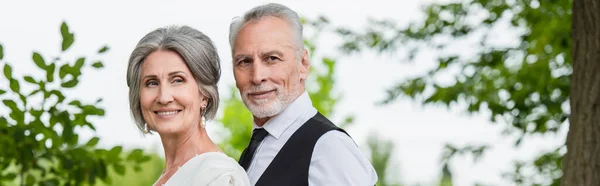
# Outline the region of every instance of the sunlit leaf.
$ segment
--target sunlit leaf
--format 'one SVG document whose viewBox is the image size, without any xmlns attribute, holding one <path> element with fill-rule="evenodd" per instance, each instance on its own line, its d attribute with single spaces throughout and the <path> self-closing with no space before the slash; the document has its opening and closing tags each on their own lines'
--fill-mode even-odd
<svg viewBox="0 0 600 186">
<path fill-rule="evenodd" d="M 25 76 L 24 79 L 25 81 L 33 84 L 37 84 L 37 82 L 33 77 L 29 76 Z"/>
<path fill-rule="evenodd" d="M 86 144 L 86 146 L 90 147 L 94 147 L 99 141 L 99 138 L 97 137 L 93 137 L 93 138 L 89 140 Z"/>
<path fill-rule="evenodd" d="M 0 60 L 2 60 L 4 56 L 3 46 L 0 44 Z"/>
<path fill-rule="evenodd" d="M 107 46 L 105 46 L 101 48 L 98 52 L 98 54 L 104 53 L 109 50 L 109 47 Z"/>
<path fill-rule="evenodd" d="M 69 31 L 69 28 L 65 21 L 61 25 L 61 30 L 60 28 L 62 39 L 62 51 L 65 51 L 73 44 L 74 40 L 74 34 Z"/>
<path fill-rule="evenodd" d="M 55 68 L 56 70 L 56 65 L 53 63 L 49 65 L 46 68 L 46 80 L 49 82 L 53 82 L 54 78 Z"/>
<path fill-rule="evenodd" d="M 32 56 L 32 58 L 35 64 L 41 69 L 45 69 L 46 67 L 46 66 L 45 62 L 43 58 L 39 53 L 35 52 L 34 52 Z"/>
<path fill-rule="evenodd" d="M 63 83 L 61 83 L 61 86 L 65 88 L 72 88 L 76 86 L 79 82 L 77 79 L 73 79 Z"/>
<path fill-rule="evenodd" d="M 103 66 L 102 62 L 97 62 L 92 65 L 92 66 L 96 68 L 102 68 Z"/>
</svg>

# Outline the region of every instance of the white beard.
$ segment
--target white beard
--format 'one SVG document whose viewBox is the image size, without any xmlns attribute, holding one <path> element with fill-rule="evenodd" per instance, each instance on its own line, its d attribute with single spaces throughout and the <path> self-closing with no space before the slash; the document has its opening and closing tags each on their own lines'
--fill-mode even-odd
<svg viewBox="0 0 600 186">
<path fill-rule="evenodd" d="M 294 89 L 289 92 L 284 92 L 285 90 L 281 87 L 275 85 L 276 91 L 275 90 L 276 96 L 275 100 L 264 99 L 252 100 L 248 97 L 249 92 L 255 92 L 272 90 L 274 87 L 268 87 L 263 84 L 252 87 L 244 92 L 242 96 L 242 100 L 246 106 L 255 117 L 260 118 L 271 117 L 280 114 L 294 99 L 297 91 Z"/>
</svg>

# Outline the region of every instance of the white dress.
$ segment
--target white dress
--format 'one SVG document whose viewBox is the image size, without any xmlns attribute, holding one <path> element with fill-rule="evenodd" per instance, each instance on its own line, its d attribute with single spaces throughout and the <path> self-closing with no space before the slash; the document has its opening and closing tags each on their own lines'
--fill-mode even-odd
<svg viewBox="0 0 600 186">
<path fill-rule="evenodd" d="M 177 170 L 163 186 L 233 186 L 250 186 L 249 180 L 245 171 L 235 160 L 223 153 L 217 152 L 208 152 L 196 156 L 189 160 Z"/>
</svg>

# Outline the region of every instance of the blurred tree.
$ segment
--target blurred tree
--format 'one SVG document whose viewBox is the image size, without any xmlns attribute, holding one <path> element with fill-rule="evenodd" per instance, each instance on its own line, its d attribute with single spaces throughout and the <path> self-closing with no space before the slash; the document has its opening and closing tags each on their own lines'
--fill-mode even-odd
<svg viewBox="0 0 600 186">
<path fill-rule="evenodd" d="M 371 50 L 379 53 L 398 54 L 406 61 L 412 61 L 423 51 L 436 51 L 438 66 L 423 74 L 401 81 L 387 91 L 389 96 L 382 103 L 389 103 L 404 95 L 427 104 L 441 103 L 450 107 L 462 109 L 472 113 L 483 112 L 491 113 L 490 120 L 495 123 L 507 124 L 505 133 L 520 136 L 514 141 L 517 147 L 525 136 L 537 134 L 555 133 L 569 118 L 570 113 L 568 105 L 572 72 L 571 49 L 571 30 L 572 0 L 554 0 L 550 1 L 528 0 L 466 0 L 429 4 L 424 8 L 425 18 L 423 22 L 414 23 L 406 27 L 401 27 L 389 20 L 371 20 L 364 30 L 354 30 L 343 28 L 333 28 L 345 41 L 340 48 L 344 53 L 355 53 Z M 525 175 L 519 171 L 520 166 L 516 166 L 515 172 L 507 175 L 518 185 L 559 185 L 562 174 L 562 157 L 567 149 L 563 145 L 550 152 L 542 153 L 534 162 L 519 162 L 515 164 L 532 167 L 535 174 Z M 516 44 L 500 44 L 497 37 L 499 32 L 506 32 L 507 28 L 518 36 Z M 454 74 L 454 80 L 450 83 L 440 81 L 441 77 L 449 74 Z M 470 45 L 469 51 L 457 51 L 458 43 Z M 464 149 L 476 149 L 473 145 Z M 475 45 L 468 41 L 478 41 Z"/>
<path fill-rule="evenodd" d="M 381 139 L 377 133 L 372 133 L 368 135 L 367 143 L 368 147 L 371 153 L 371 161 L 374 168 L 377 174 L 378 178 L 377 186 L 401 186 L 396 182 L 400 180 L 393 180 L 394 178 L 397 179 L 397 177 L 390 175 L 391 165 L 393 165 L 391 160 L 394 150 L 395 150 L 393 142 L 390 140 Z"/>
<path fill-rule="evenodd" d="M 136 166 L 135 165 L 125 164 L 126 169 L 125 174 L 120 174 L 112 170 L 108 170 L 108 178 L 109 176 L 114 184 L 107 184 L 101 182 L 95 185 L 102 186 L 107 185 L 116 185 L 139 186 L 149 186 L 154 184 L 158 179 L 161 175 L 164 169 L 164 164 L 165 160 L 157 154 L 151 154 L 149 161 L 144 162 Z M 129 153 L 131 152 L 123 152 L 123 156 Z"/>
<path fill-rule="evenodd" d="M 571 89 L 571 103 L 572 115 L 570 119 L 570 126 L 567 141 L 568 150 L 565 156 L 564 163 L 564 175 L 562 181 L 562 185 L 567 186 L 572 185 L 585 186 L 600 185 L 600 110 L 598 107 L 600 104 L 600 62 L 600 0 L 575 0 L 573 6 L 573 22 L 572 26 L 573 30 L 573 77 Z"/>
<path fill-rule="evenodd" d="M 3 73 L 9 89 L 5 91 L 5 86 L 0 87 L 0 94 L 3 98 L 2 102 L 5 107 L 3 111 L 9 111 L 9 117 L 0 116 L 0 168 L 0 185 L 7 183 L 22 185 L 78 185 L 87 184 L 94 185 L 98 179 L 110 184 L 111 180 L 108 175 L 109 167 L 117 174 L 125 174 L 125 164 L 132 165 L 136 171 L 140 169 L 139 164 L 151 158 L 143 154 L 142 150 L 136 149 L 127 154 L 122 154 L 122 146 L 116 146 L 111 149 L 97 148 L 99 137 L 93 137 L 88 141 L 82 143 L 75 129 L 87 129 L 95 130 L 94 125 L 88 121 L 88 116 L 104 116 L 104 110 L 96 106 L 103 100 L 99 99 L 90 104 L 68 97 L 64 94 L 67 90 L 78 86 L 83 67 L 91 67 L 98 69 L 103 67 L 102 61 L 95 61 L 91 65 L 85 66 L 87 57 L 80 57 L 72 64 L 59 56 L 45 59 L 41 53 L 33 52 L 32 59 L 36 66 L 44 72 L 43 78 L 32 76 L 25 76 L 21 78 L 14 77 L 12 73 L 12 65 L 2 60 L 4 56 L 4 48 L 0 44 L 0 59 L 3 63 Z M 67 24 L 63 22 L 60 28 L 62 38 L 61 55 L 69 49 L 74 42 L 74 34 L 69 29 Z M 34 90 L 28 93 L 23 92 L 20 79 L 34 86 Z M 105 53 L 109 48 L 105 46 L 97 51 L 98 55 Z M 38 73 L 31 71 L 32 75 Z"/>
</svg>

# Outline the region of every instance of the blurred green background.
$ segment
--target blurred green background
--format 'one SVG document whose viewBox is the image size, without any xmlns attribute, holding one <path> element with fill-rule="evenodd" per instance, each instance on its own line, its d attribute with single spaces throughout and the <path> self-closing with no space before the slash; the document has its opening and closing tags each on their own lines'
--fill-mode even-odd
<svg viewBox="0 0 600 186">
<path fill-rule="evenodd" d="M 572 70 L 571 39 L 572 0 L 467 0 L 463 1 L 429 1 L 420 5 L 421 19 L 409 22 L 400 22 L 397 17 L 365 17 L 366 25 L 352 26 L 338 24 L 326 15 L 305 15 L 300 11 L 306 31 L 304 42 L 310 53 L 313 67 L 307 84 L 309 93 L 315 107 L 326 116 L 331 116 L 341 128 L 352 129 L 361 113 L 360 108 L 350 114 L 338 112 L 340 102 L 353 102 L 344 98 L 345 89 L 336 85 L 341 77 L 336 74 L 347 57 L 360 57 L 383 56 L 397 63 L 413 64 L 422 62 L 419 55 L 429 54 L 435 65 L 421 69 L 407 78 L 395 79 L 392 85 L 380 91 L 385 97 L 372 103 L 382 108 L 404 98 L 424 106 L 443 106 L 449 112 L 471 115 L 483 114 L 489 121 L 480 125 L 493 125 L 502 129 L 502 136 L 516 148 L 528 140 L 547 135 L 561 137 L 562 143 L 553 146 L 551 150 L 535 152 L 535 158 L 514 160 L 510 170 L 499 170 L 503 182 L 490 183 L 485 180 L 476 181 L 471 185 L 559 185 L 562 174 L 562 159 L 566 152 L 565 135 L 556 135 L 568 124 L 570 115 L 569 99 Z M 80 138 L 82 130 L 93 131 L 102 126 L 93 118 L 105 118 L 105 111 L 112 109 L 104 106 L 102 97 L 89 101 L 68 93 L 78 86 L 86 84 L 85 76 L 96 71 L 101 71 L 109 65 L 103 58 L 117 47 L 109 42 L 86 52 L 72 54 L 77 42 L 87 42 L 78 39 L 80 32 L 77 28 L 86 25 L 71 25 L 68 18 L 54 27 L 40 27 L 44 32 L 59 33 L 61 39 L 51 45 L 61 46 L 59 51 L 26 51 L 30 57 L 11 61 L 2 58 L 11 55 L 11 46 L 0 41 L 0 66 L 3 70 L 0 88 L 1 107 L 0 114 L 0 185 L 152 185 L 164 168 L 163 155 L 155 149 L 115 146 L 108 147 L 97 144 L 105 138 L 93 132 L 84 133 L 85 139 Z M 405 182 L 398 165 L 413 159 L 400 159 L 394 154 L 400 146 L 392 139 L 375 131 L 368 131 L 365 140 L 356 142 L 370 158 L 379 176 L 378 186 L 399 185 L 455 185 L 455 159 L 477 163 L 486 156 L 494 156 L 494 151 L 489 152 L 496 144 L 476 141 L 468 144 L 447 143 L 439 155 L 437 175 L 424 182 Z M 230 90 L 221 94 L 222 102 L 218 118 L 209 125 L 219 125 L 219 145 L 228 155 L 237 159 L 248 143 L 251 133 L 252 117 L 240 100 L 239 95 L 233 84 L 220 84 L 221 88 Z M 26 69 L 23 76 L 12 74 L 17 63 L 32 63 L 34 68 Z M 494 40 L 498 32 L 509 32 L 516 36 L 508 42 Z M 457 43 L 465 42 L 476 51 L 455 50 Z M 378 65 L 378 60 L 361 61 L 365 66 Z M 403 0 L 392 4 L 379 6 L 402 6 Z M 319 43 L 324 40 L 334 45 L 325 47 Z M 114 72 L 115 76 L 122 76 L 124 81 L 125 72 Z M 119 30 L 133 25 L 115 25 Z M 125 66 L 125 58 L 115 65 Z M 356 82 L 357 87 L 370 82 Z M 222 56 L 222 63 L 227 63 L 226 57 Z M 224 46 L 220 51 L 230 50 Z M 459 130 L 464 126 L 453 126 Z"/>
</svg>

